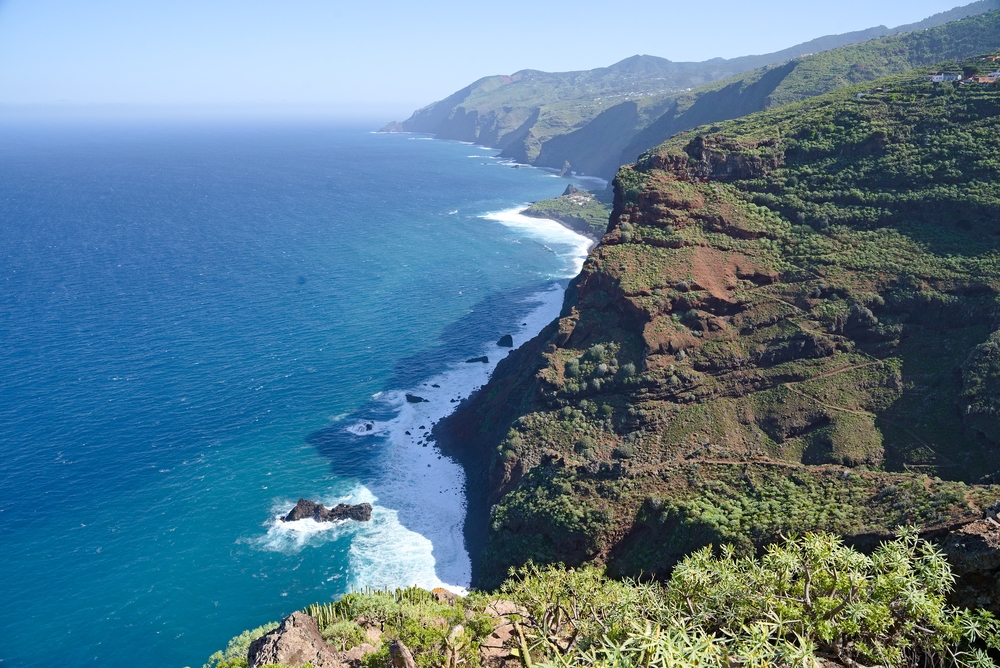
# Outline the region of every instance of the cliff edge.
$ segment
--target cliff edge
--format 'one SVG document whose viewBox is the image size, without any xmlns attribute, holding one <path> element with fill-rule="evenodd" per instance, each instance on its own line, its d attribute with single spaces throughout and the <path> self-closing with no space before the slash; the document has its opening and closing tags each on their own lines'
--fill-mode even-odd
<svg viewBox="0 0 1000 668">
<path fill-rule="evenodd" d="M 682 556 L 704 545 L 729 543 L 748 553 L 787 534 L 826 529 L 862 546 L 882 540 L 901 524 L 939 530 L 977 520 L 1000 495 L 991 485 L 1000 471 L 1000 431 L 995 380 L 1000 374 L 1000 265 L 999 190 L 1000 89 L 995 85 L 932 84 L 927 70 L 883 80 L 675 137 L 617 174 L 610 226 L 568 291 L 562 316 L 498 366 L 493 379 L 438 428 L 440 442 L 466 464 L 471 492 L 467 533 L 477 587 L 496 587 L 512 567 L 528 562 L 602 563 L 618 574 L 665 576 Z"/>
</svg>

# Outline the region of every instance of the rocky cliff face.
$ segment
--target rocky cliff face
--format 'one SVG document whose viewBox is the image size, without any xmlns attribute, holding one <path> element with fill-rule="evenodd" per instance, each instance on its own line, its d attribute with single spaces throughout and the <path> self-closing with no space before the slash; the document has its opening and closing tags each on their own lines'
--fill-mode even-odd
<svg viewBox="0 0 1000 668">
<path fill-rule="evenodd" d="M 934 145 L 934 138 L 896 134 L 896 124 L 872 134 L 870 121 L 841 120 L 843 135 L 819 152 L 785 136 L 809 136 L 810 113 L 835 117 L 856 103 L 848 95 L 817 101 L 815 108 L 674 140 L 619 173 L 609 230 L 569 289 L 562 317 L 501 363 L 490 382 L 441 428 L 441 440 L 467 464 L 471 489 L 483 490 L 470 500 L 469 534 L 478 585 L 495 586 L 511 566 L 527 561 L 602 562 L 621 574 L 665 574 L 681 555 L 705 544 L 729 542 L 749 551 L 785 533 L 825 528 L 865 545 L 904 523 L 932 530 L 977 519 L 1000 495 L 990 485 L 1000 471 L 1000 446 L 990 378 L 994 377 L 1000 270 L 991 263 L 996 237 L 977 245 L 954 222 L 977 206 L 957 191 L 954 203 L 921 219 L 911 203 L 887 204 L 875 229 L 851 207 L 822 209 L 846 221 L 838 228 L 813 210 L 810 199 L 828 197 L 796 185 L 804 173 L 855 180 L 857 193 L 881 191 L 888 164 L 917 144 Z M 956 124 L 997 124 L 996 107 L 984 100 L 974 119 L 965 105 Z M 874 106 L 865 112 L 911 124 L 913 108 Z M 963 261 L 943 250 L 964 247 Z M 923 186 L 909 177 L 910 196 Z"/>
</svg>

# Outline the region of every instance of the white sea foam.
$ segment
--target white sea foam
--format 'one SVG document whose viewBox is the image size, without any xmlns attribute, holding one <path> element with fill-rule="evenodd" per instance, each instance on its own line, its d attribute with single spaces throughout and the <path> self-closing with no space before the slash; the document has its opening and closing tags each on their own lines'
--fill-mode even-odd
<svg viewBox="0 0 1000 668">
<path fill-rule="evenodd" d="M 468 593 L 464 587 L 443 582 L 435 575 L 435 562 L 431 540 L 405 527 L 399 522 L 397 511 L 378 504 L 378 500 L 370 490 L 359 484 L 350 495 L 321 499 L 326 506 L 334 506 L 338 503 L 370 503 L 373 507 L 371 521 L 362 523 L 350 520 L 335 522 L 317 522 L 310 518 L 285 523 L 282 518 L 295 503 L 289 500 L 279 500 L 274 507 L 275 514 L 267 524 L 267 534 L 253 541 L 259 549 L 287 554 L 295 554 L 307 547 L 317 547 L 325 543 L 348 536 L 352 539 L 349 554 L 350 577 L 348 584 L 356 587 L 392 588 L 415 585 L 429 589 L 443 587 L 460 594 Z"/>
<path fill-rule="evenodd" d="M 471 562 L 464 546 L 463 528 L 466 508 L 465 479 L 461 466 L 441 453 L 429 437 L 435 424 L 455 410 L 459 402 L 487 382 L 500 359 L 510 352 L 491 341 L 484 343 L 479 354 L 488 357 L 488 363 L 457 360 L 442 372 L 412 388 L 377 393 L 371 399 L 393 417 L 387 420 L 360 420 L 340 427 L 359 437 L 378 439 L 385 463 L 378 480 L 358 486 L 347 495 L 320 500 L 326 504 L 370 502 L 373 506 L 371 522 L 315 523 L 312 519 L 286 523 L 279 520 L 295 503 L 286 499 L 277 501 L 266 534 L 255 541 L 260 549 L 291 553 L 350 536 L 348 583 L 358 587 L 444 587 L 460 593 L 471 584 Z M 577 274 L 592 242 L 553 221 L 523 216 L 520 208 L 482 215 L 550 248 L 567 261 L 567 267 L 558 277 L 563 278 Z M 524 344 L 559 314 L 563 299 L 563 286 L 557 283 L 525 300 L 529 311 L 510 332 L 515 347 Z M 406 400 L 406 393 L 426 400 L 415 403 Z"/>
<path fill-rule="evenodd" d="M 571 230 L 560 223 L 551 219 L 538 218 L 522 215 L 526 207 L 524 206 L 486 214 L 482 218 L 498 222 L 528 237 L 540 242 L 565 260 L 567 267 L 555 278 L 568 278 L 579 274 L 589 250 L 593 244 L 592 240 Z"/>
<path fill-rule="evenodd" d="M 405 586 L 411 584 L 457 587 L 468 587 L 471 577 L 471 562 L 465 549 L 463 529 L 466 503 L 464 470 L 455 462 L 441 455 L 435 444 L 427 439 L 436 423 L 454 410 L 459 401 L 487 382 L 497 362 L 510 351 L 488 341 L 479 352 L 488 358 L 489 363 L 457 361 L 444 371 L 410 389 L 385 392 L 378 400 L 396 414 L 388 421 L 362 421 L 346 427 L 356 434 L 359 427 L 376 438 L 382 435 L 386 442 L 386 464 L 379 481 L 370 485 L 381 506 L 394 509 L 394 517 L 374 512 L 372 527 L 352 538 L 351 559 L 353 577 L 358 583 L 374 586 Z M 563 300 L 563 287 L 555 283 L 549 289 L 531 296 L 526 301 L 534 306 L 511 332 L 515 347 L 526 342 L 558 315 Z M 407 392 L 427 401 L 416 403 L 406 402 Z M 383 525 L 375 522 L 376 514 L 384 519 Z"/>
<path fill-rule="evenodd" d="M 294 506 L 294 499 L 275 499 L 265 534 L 251 541 L 258 549 L 293 554 L 347 537 L 350 541 L 348 584 L 358 587 L 394 588 L 415 585 L 427 588 L 442 587 L 463 594 L 471 581 L 471 562 L 464 546 L 463 529 L 466 505 L 464 472 L 457 463 L 441 454 L 429 437 L 434 424 L 455 410 L 456 403 L 487 382 L 496 364 L 510 351 L 488 341 L 479 351 L 489 363 L 456 361 L 445 370 L 413 388 L 380 392 L 372 398 L 395 416 L 387 420 L 361 420 L 340 427 L 353 434 L 383 442 L 385 465 L 378 480 L 366 486 L 359 484 L 348 492 L 317 498 L 329 508 L 340 503 L 370 503 L 373 507 L 371 522 L 349 521 L 321 523 L 308 519 L 285 523 L 281 518 Z M 526 342 L 558 315 L 563 297 L 563 286 L 556 283 L 524 300 L 530 310 L 510 332 L 516 347 Z M 415 404 L 406 400 L 408 393 L 426 400 Z"/>
<path fill-rule="evenodd" d="M 347 520 L 336 522 L 317 522 L 310 518 L 285 523 L 282 518 L 294 507 L 296 501 L 288 499 L 277 499 L 272 505 L 272 518 L 266 523 L 267 529 L 266 534 L 251 541 L 257 548 L 267 551 L 296 554 L 306 547 L 314 547 L 338 538 L 355 533 L 361 525 L 357 522 Z M 339 503 L 372 503 L 376 500 L 373 494 L 362 486 L 359 486 L 348 495 L 325 497 L 318 500 L 329 507 L 335 506 Z"/>
</svg>

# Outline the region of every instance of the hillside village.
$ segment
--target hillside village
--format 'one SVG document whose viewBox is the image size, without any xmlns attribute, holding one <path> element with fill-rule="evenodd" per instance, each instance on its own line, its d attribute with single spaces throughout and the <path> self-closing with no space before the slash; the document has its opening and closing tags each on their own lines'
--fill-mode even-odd
<svg viewBox="0 0 1000 668">
<path fill-rule="evenodd" d="M 997 67 L 996 63 L 1000 62 L 1000 56 L 994 55 L 989 55 L 980 59 L 985 63 L 991 63 L 996 69 L 985 74 L 981 73 L 981 69 L 974 67 L 967 67 L 961 74 L 957 73 L 939 72 L 928 74 L 925 78 L 930 82 L 935 83 L 956 82 L 960 85 L 976 84 L 985 85 L 997 83 L 1000 72 L 1000 67 Z"/>
</svg>

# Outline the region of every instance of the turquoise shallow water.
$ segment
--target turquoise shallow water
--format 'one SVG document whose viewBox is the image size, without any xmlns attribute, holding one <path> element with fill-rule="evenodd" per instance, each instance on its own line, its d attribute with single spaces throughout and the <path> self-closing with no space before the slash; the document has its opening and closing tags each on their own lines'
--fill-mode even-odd
<svg viewBox="0 0 1000 668">
<path fill-rule="evenodd" d="M 0 503 L 0 659 L 3 665 L 197 666 L 232 635 L 312 602 L 332 599 L 352 585 L 468 584 L 468 558 L 461 546 L 462 472 L 420 435 L 482 381 L 503 351 L 492 343 L 504 332 L 523 342 L 555 314 L 561 301 L 560 281 L 575 273 L 587 243 L 556 225 L 513 216 L 512 207 L 561 192 L 567 182 L 540 170 L 511 168 L 482 148 L 409 136 L 373 134 L 357 128 L 266 125 L 227 127 L 205 125 L 33 126 L 0 127 Z M 374 501 L 376 515 L 370 524 L 283 526 L 274 519 L 301 497 Z M 408 405 L 402 392 L 416 392 L 430 401 Z M 484 354 L 491 364 L 465 364 L 464 359 Z"/>
</svg>

